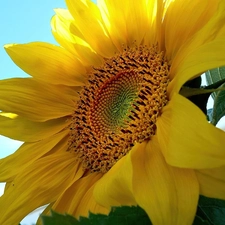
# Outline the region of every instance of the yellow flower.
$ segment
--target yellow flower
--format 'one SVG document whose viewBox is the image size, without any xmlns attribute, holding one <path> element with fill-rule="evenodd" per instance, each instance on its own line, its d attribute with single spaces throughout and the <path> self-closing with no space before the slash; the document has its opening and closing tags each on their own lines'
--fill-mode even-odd
<svg viewBox="0 0 225 225">
<path fill-rule="evenodd" d="M 25 142 L 14 154 L 0 160 L 0 182 L 7 182 L 4 195 L 0 199 L 0 225 L 15 225 L 30 212 L 40 206 L 50 203 L 44 213 L 49 213 L 50 209 L 76 216 L 87 216 L 89 211 L 96 213 L 108 213 L 111 206 L 126 205 L 139 205 L 146 211 L 154 225 L 179 225 L 192 224 L 196 211 L 199 195 L 225 199 L 225 133 L 208 123 L 202 111 L 187 99 L 179 94 L 179 90 L 186 81 L 193 79 L 209 69 L 225 65 L 225 0 L 209 0 L 138 0 L 99 0 L 97 5 L 88 0 L 67 0 L 68 10 L 58 9 L 51 22 L 53 33 L 60 46 L 40 42 L 5 46 L 6 50 L 14 62 L 32 77 L 30 78 L 17 78 L 0 81 L 0 134 Z"/>
</svg>

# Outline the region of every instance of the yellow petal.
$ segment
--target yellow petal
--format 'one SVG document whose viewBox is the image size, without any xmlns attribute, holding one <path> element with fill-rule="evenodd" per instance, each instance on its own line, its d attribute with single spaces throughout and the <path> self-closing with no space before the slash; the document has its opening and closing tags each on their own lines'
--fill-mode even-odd
<svg viewBox="0 0 225 225">
<path fill-rule="evenodd" d="M 14 153 L 2 159 L 0 159 L 0 182 L 8 182 L 13 180 L 17 174 L 21 172 L 25 168 L 36 160 L 42 157 L 43 155 L 48 154 L 52 152 L 66 152 L 68 148 L 67 139 L 68 131 L 64 131 L 38 142 L 30 143 L 25 143 Z"/>
<path fill-rule="evenodd" d="M 10 138 L 13 139 L 22 141 L 26 142 L 30 142 L 42 140 L 48 137 L 57 133 L 63 129 L 68 126 L 68 122 L 66 122 L 67 118 L 62 118 L 51 120 L 44 122 L 34 122 L 26 119 L 26 118 L 18 116 L 19 115 L 14 114 L 14 117 L 9 117 L 9 113 L 0 113 L 0 134 Z"/>
<path fill-rule="evenodd" d="M 143 149 L 139 149 L 131 152 L 133 165 L 133 193 L 138 204 L 140 206 L 147 212 L 153 225 L 160 225 L 164 224 L 169 225 L 188 225 L 192 224 L 196 211 L 199 193 L 198 183 L 194 171 L 186 169 L 181 169 L 169 166 L 166 162 L 162 154 L 158 143 L 157 142 L 157 137 L 153 137 L 145 147 L 143 144 Z"/>
<path fill-rule="evenodd" d="M 225 166 L 216 168 L 212 169 L 198 170 L 196 172 L 197 177 L 199 181 L 200 187 L 200 194 L 201 194 L 208 197 L 221 199 L 225 200 Z"/>
<path fill-rule="evenodd" d="M 174 57 L 177 52 L 185 43 L 191 37 L 203 27 L 211 18 L 216 11 L 218 4 L 219 0 L 212 1 L 208 1 L 194 0 L 196 1 L 188 0 L 183 1 L 171 1 L 166 11 L 165 17 L 163 21 L 163 27 L 165 35 L 164 34 L 165 40 L 165 44 L 167 51 L 167 57 L 171 59 Z M 205 38 L 200 36 L 199 38 Z M 201 5 L 201 7 L 198 6 Z"/>
<path fill-rule="evenodd" d="M 72 33 L 70 31 L 70 27 L 72 26 L 73 18 L 69 11 L 66 9 L 62 9 L 58 8 L 60 9 L 54 9 L 54 10 L 56 14 L 52 17 L 51 22 L 52 32 L 56 40 L 59 44 L 70 52 L 74 55 L 78 54 L 77 53 L 74 47 L 75 40 Z"/>
<path fill-rule="evenodd" d="M 71 115 L 74 109 L 74 101 L 79 95 L 70 95 L 68 91 L 62 86 L 56 86 L 45 83 L 38 82 L 38 81 L 31 78 L 16 78 L 12 79 L 0 80 L 0 109 L 5 112 L 11 112 L 19 115 L 20 116 L 25 117 L 29 120 L 36 121 L 44 121 L 66 116 Z"/>
<path fill-rule="evenodd" d="M 83 196 L 81 200 L 79 205 L 80 205 L 76 210 L 75 215 L 84 215 L 86 218 L 89 214 L 89 212 L 91 212 L 95 214 L 106 214 L 106 215 L 110 213 L 111 208 L 107 208 L 97 203 L 94 197 L 93 193 L 95 186 L 95 184 L 91 186 Z"/>
<path fill-rule="evenodd" d="M 186 55 L 184 59 L 178 66 L 174 64 L 172 64 L 171 71 L 171 76 L 175 76 L 173 80 L 169 83 L 168 90 L 171 96 L 172 96 L 174 92 L 178 93 L 183 84 L 187 81 L 199 76 L 207 70 L 219 67 L 225 65 L 225 57 L 224 53 L 225 51 L 224 38 L 219 38 L 214 41 L 201 46 L 197 48 L 190 53 Z M 173 61 L 176 63 L 176 60 Z"/>
<path fill-rule="evenodd" d="M 178 225 L 183 224 L 191 224 L 195 215 L 199 193 L 197 180 L 193 171 L 184 169 L 177 169 L 167 165 L 161 153 L 155 137 L 148 143 L 136 144 L 129 154 L 124 157 L 113 166 L 110 171 L 105 174 L 97 183 L 94 191 L 94 195 L 97 201 L 104 206 L 127 205 L 140 205 L 148 214 L 153 224 L 159 225 L 164 224 Z"/>
<path fill-rule="evenodd" d="M 82 85 L 85 81 L 85 70 L 81 63 L 70 53 L 61 47 L 46 43 L 38 42 L 31 43 L 25 44 L 20 44 L 6 45 L 5 48 L 7 52 L 13 61 L 22 69 L 27 73 L 39 80 L 53 84 L 61 84 L 69 86 L 77 86 Z"/>
<path fill-rule="evenodd" d="M 47 204 L 47 203 L 55 201 L 63 191 L 72 181 L 80 178 L 79 168 L 75 158 L 71 157 L 71 154 L 67 152 L 63 152 L 63 153 L 51 155 L 40 159 L 36 161 L 31 164 L 14 179 L 11 185 L 0 199 L 0 224 L 2 225 L 17 224 L 29 213 L 38 207 Z"/>
<path fill-rule="evenodd" d="M 111 40 L 104 26 L 100 12 L 98 8 L 95 3 L 94 3 L 89 0 L 78 0 L 75 2 L 71 0 L 67 0 L 66 2 L 69 10 L 72 15 L 73 16 L 75 21 L 74 24 L 77 28 L 82 34 L 84 38 L 85 41 L 88 42 L 94 51 L 104 57 L 110 57 L 115 53 L 116 49 Z"/>
<path fill-rule="evenodd" d="M 153 44 L 155 45 L 157 43 L 160 49 L 163 51 L 165 50 L 165 44 L 163 38 L 164 38 L 164 34 L 162 28 L 162 18 L 164 18 L 164 16 L 166 9 L 166 3 L 170 2 L 168 1 L 170 0 L 165 1 L 161 0 L 155 0 L 154 3 L 153 10 L 152 8 L 153 12 L 152 14 L 149 14 L 153 16 L 153 21 L 152 26 L 150 30 L 147 35 L 150 35 L 151 39 L 154 41 L 149 44 Z M 151 8 L 151 2 L 154 2 L 151 0 L 146 1 L 149 2 Z M 153 33 L 155 34 L 152 34 Z"/>
<path fill-rule="evenodd" d="M 93 197 L 93 188 L 98 180 L 102 178 L 102 174 L 98 173 L 92 173 L 83 177 L 75 182 L 66 190 L 63 193 L 53 205 L 53 209 L 58 212 L 71 214 L 72 215 L 78 218 L 80 216 L 88 216 L 89 211 L 93 213 L 101 213 L 103 214 L 108 213 L 109 209 L 108 209 L 97 204 Z"/>
<path fill-rule="evenodd" d="M 184 97 L 178 94 L 174 94 L 168 105 L 164 107 L 161 117 L 158 118 L 157 123 L 157 134 L 161 148 L 167 162 L 171 165 L 184 168 L 200 169 L 217 167 L 225 165 L 225 153 L 224 149 L 225 143 L 225 132 L 215 127 L 206 120 L 206 117 L 200 109 Z"/>
<path fill-rule="evenodd" d="M 78 31 L 76 27 L 75 27 L 73 23 L 74 23 L 73 18 L 71 21 L 71 16 L 68 10 L 57 9 L 56 11 L 55 9 L 56 15 L 52 18 L 51 23 L 52 31 L 54 36 L 58 43 L 69 51 L 79 59 L 83 65 L 88 66 L 93 65 L 97 66 L 101 64 L 102 62 L 102 57 L 95 52 L 87 42 L 83 40 L 83 36 L 79 33 L 79 35 L 78 35 Z M 77 30 L 72 33 L 70 29 Z M 74 35 L 75 32 L 78 36 Z"/>
<path fill-rule="evenodd" d="M 171 97 L 174 92 L 178 92 L 183 84 L 187 81 L 196 77 L 200 75 L 204 72 L 210 69 L 219 67 L 225 65 L 225 58 L 224 54 L 225 48 L 224 42 L 225 28 L 225 16 L 224 12 L 225 8 L 225 1 L 220 0 L 218 4 L 213 16 L 209 16 L 210 20 L 197 32 L 190 38 L 185 43 L 185 45 L 181 46 L 179 50 L 175 56 L 171 59 L 172 63 L 170 71 L 170 76 L 172 81 L 169 86 L 169 91 Z"/>
<path fill-rule="evenodd" d="M 131 45 L 135 43 L 139 45 L 143 41 L 144 37 L 150 33 L 155 33 L 150 27 L 151 23 L 153 19 L 153 12 L 156 7 L 156 1 L 148 1 L 142 0 L 138 1 L 132 0 L 123 0 L 125 1 L 116 0 L 112 1 L 108 0 L 98 0 L 97 3 L 106 27 L 113 42 L 118 49 L 122 50 L 124 45 Z M 144 41 L 149 44 L 149 39 Z"/>
<path fill-rule="evenodd" d="M 132 192 L 132 185 L 133 169 L 135 169 L 132 164 L 130 152 L 127 155 L 122 158 L 103 176 L 96 184 L 94 191 L 94 196 L 96 200 L 99 204 L 104 206 L 106 207 L 126 205 L 137 205 Z M 139 148 L 140 152 L 143 149 Z M 137 148 L 137 145 L 136 147 L 133 148 Z"/>
</svg>

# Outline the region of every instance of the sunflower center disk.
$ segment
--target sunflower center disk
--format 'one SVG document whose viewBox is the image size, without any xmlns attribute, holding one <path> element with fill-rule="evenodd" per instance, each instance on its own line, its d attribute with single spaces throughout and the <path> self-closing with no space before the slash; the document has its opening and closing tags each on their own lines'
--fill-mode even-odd
<svg viewBox="0 0 225 225">
<path fill-rule="evenodd" d="M 104 132 L 111 133 L 118 132 L 121 128 L 126 126 L 127 122 L 129 119 L 129 115 L 133 107 L 134 100 L 138 98 L 139 81 L 140 81 L 139 77 L 132 71 L 125 71 L 120 73 L 119 73 L 107 81 L 105 83 L 99 90 L 96 96 L 96 100 L 95 100 L 92 108 L 91 109 L 91 122 L 94 129 L 98 136 L 101 136 L 101 133 L 106 133 Z"/>
<path fill-rule="evenodd" d="M 140 143 L 151 138 L 156 133 L 156 121 L 162 109 L 168 102 L 167 95 L 167 88 L 169 81 L 168 72 L 169 74 L 169 66 L 164 57 L 163 52 L 157 52 L 157 46 L 150 47 L 140 46 L 138 47 L 125 49 L 121 54 L 110 59 L 106 59 L 104 65 L 100 68 L 94 68 L 89 75 L 89 79 L 87 84 L 80 93 L 80 99 L 77 105 L 71 120 L 69 146 L 69 150 L 76 153 L 83 165 L 84 169 L 94 172 L 106 172 L 121 158 L 129 152 L 136 143 Z"/>
</svg>

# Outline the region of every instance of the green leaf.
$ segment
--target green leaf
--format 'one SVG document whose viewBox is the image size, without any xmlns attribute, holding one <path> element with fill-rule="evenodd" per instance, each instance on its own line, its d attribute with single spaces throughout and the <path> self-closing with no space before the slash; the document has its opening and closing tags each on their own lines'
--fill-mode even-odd
<svg viewBox="0 0 225 225">
<path fill-rule="evenodd" d="M 217 82 L 218 81 L 223 80 L 221 79 L 225 79 L 225 67 L 221 67 L 219 68 L 215 68 L 217 69 L 207 70 L 209 71 L 205 72 L 206 76 L 206 80 L 209 85 Z"/>
<path fill-rule="evenodd" d="M 73 216 L 69 215 L 63 215 L 53 211 L 51 212 L 51 216 L 42 216 L 41 218 L 44 225 L 78 225 L 80 224 L 78 220 L 76 220 Z"/>
<path fill-rule="evenodd" d="M 212 114 L 212 118 L 211 123 L 214 125 L 216 125 L 221 118 L 225 115 L 225 91 L 218 91 L 216 94 L 214 101 L 214 104 Z M 225 83 L 220 87 L 225 88 Z"/>
<path fill-rule="evenodd" d="M 208 85 L 211 85 L 225 79 L 225 67 L 219 67 L 221 68 L 217 68 L 210 70 L 209 69 L 206 73 L 205 71 L 206 80 Z M 217 93 L 213 93 L 212 96 L 214 99 Z"/>
<path fill-rule="evenodd" d="M 204 220 L 200 217 L 198 216 L 196 216 L 194 221 L 193 224 L 194 225 L 212 225 L 212 224 L 208 222 L 210 221 Z"/>
<path fill-rule="evenodd" d="M 145 211 L 139 207 L 135 207 L 133 206 L 131 207 L 125 206 L 123 207 L 113 207 L 109 215 L 108 216 L 100 214 L 94 214 L 90 213 L 89 218 L 81 217 L 78 220 L 73 217 L 69 215 L 64 215 L 57 213 L 53 211 L 51 216 L 42 216 L 42 220 L 44 225 L 115 225 L 137 225 L 135 224 L 142 225 L 151 225 L 150 219 L 149 218 Z"/>
<path fill-rule="evenodd" d="M 208 224 L 217 225 L 224 225 L 225 223 L 225 201 L 223 200 L 209 198 L 202 196 L 201 195 L 199 201 L 199 205 L 198 207 L 201 212 L 201 218 L 205 219 L 203 220 L 207 220 L 211 223 Z M 200 214 L 198 210 L 198 215 Z"/>
</svg>

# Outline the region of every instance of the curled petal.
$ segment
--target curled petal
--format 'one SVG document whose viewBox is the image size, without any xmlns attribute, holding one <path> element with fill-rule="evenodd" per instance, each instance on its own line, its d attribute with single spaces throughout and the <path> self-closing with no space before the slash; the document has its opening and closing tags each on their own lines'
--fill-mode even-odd
<svg viewBox="0 0 225 225">
<path fill-rule="evenodd" d="M 215 127 L 206 120 L 206 117 L 201 110 L 186 98 L 178 94 L 174 94 L 168 105 L 164 107 L 162 115 L 157 121 L 157 134 L 162 151 L 167 163 L 173 166 L 184 168 L 200 169 L 213 168 L 225 165 L 225 153 L 224 149 L 225 141 L 225 132 Z"/>
</svg>

